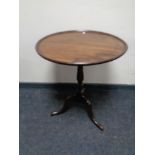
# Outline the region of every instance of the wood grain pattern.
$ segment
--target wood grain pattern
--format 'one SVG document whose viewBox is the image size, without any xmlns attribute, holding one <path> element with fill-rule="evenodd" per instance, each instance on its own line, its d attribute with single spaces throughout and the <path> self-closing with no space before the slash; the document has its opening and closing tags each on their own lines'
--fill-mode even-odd
<svg viewBox="0 0 155 155">
<path fill-rule="evenodd" d="M 68 31 L 64 32 L 56 33 L 45 37 L 38 42 L 36 46 L 36 49 L 39 55 L 48 60 L 54 62 L 62 64 L 75 65 L 91 65 L 111 61 L 123 55 L 127 49 L 127 45 L 124 41 L 117 37 L 107 33 L 92 31 Z"/>
</svg>

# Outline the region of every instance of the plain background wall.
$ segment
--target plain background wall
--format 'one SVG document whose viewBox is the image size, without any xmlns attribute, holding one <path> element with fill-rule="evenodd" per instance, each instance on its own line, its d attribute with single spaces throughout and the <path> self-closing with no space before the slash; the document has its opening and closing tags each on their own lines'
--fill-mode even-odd
<svg viewBox="0 0 155 155">
<path fill-rule="evenodd" d="M 85 82 L 88 83 L 123 84 L 134 84 L 134 55 L 135 57 L 134 50 L 134 0 L 20 0 L 20 82 L 39 82 L 43 83 L 66 82 L 76 82 L 76 67 L 60 65 L 49 62 L 45 60 L 38 56 L 35 50 L 35 45 L 38 40 L 43 37 L 49 34 L 61 31 L 70 30 L 94 30 L 106 32 L 113 34 L 123 39 L 128 45 L 128 50 L 126 54 L 120 58 L 116 60 L 109 63 L 98 65 L 85 67 Z"/>
</svg>

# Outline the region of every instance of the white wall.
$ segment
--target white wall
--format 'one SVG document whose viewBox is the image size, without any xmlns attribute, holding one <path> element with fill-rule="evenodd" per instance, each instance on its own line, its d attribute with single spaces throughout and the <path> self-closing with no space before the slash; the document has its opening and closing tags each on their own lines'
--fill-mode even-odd
<svg viewBox="0 0 155 155">
<path fill-rule="evenodd" d="M 122 84 L 134 84 L 134 0 L 20 0 L 20 82 L 75 82 L 76 78 L 76 67 L 59 65 L 49 62 L 45 60 L 38 56 L 35 50 L 35 45 L 38 40 L 46 35 L 57 32 L 67 30 L 76 30 L 87 29 L 101 31 L 110 33 L 118 36 L 126 41 L 129 47 L 127 53 L 122 57 L 112 62 L 100 65 L 93 66 L 89 66 L 84 68 L 85 72 L 85 82 L 92 83 L 99 83 Z"/>
</svg>

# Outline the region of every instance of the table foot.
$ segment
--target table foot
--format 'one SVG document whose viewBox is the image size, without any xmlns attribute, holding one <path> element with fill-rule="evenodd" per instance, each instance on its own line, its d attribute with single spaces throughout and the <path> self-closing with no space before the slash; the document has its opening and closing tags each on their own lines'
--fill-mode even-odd
<svg viewBox="0 0 155 155">
<path fill-rule="evenodd" d="M 67 102 L 76 96 L 68 96 L 65 101 L 62 107 L 59 111 L 55 112 L 53 112 L 49 115 L 53 116 L 61 114 L 67 111 L 70 107 L 69 103 Z"/>
<path fill-rule="evenodd" d="M 90 101 L 83 95 L 82 94 L 82 98 L 84 102 L 86 105 L 86 107 L 87 113 L 92 122 L 102 131 L 104 131 L 104 127 L 99 123 L 96 121 L 92 108 L 92 105 Z"/>
</svg>

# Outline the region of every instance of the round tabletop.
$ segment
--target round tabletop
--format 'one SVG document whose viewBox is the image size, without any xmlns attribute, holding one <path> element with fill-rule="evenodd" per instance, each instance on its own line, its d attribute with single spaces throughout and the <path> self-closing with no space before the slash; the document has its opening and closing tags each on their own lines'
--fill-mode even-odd
<svg viewBox="0 0 155 155">
<path fill-rule="evenodd" d="M 117 37 L 113 35 L 107 33 L 94 31 L 64 31 L 66 32 L 61 32 L 49 35 L 45 37 L 40 40 L 39 41 L 36 46 L 36 49 L 39 55 L 48 60 L 57 63 L 69 65 L 90 65 L 108 62 L 116 59 L 123 55 L 126 51 L 127 49 L 127 45 L 124 41 Z"/>
</svg>

